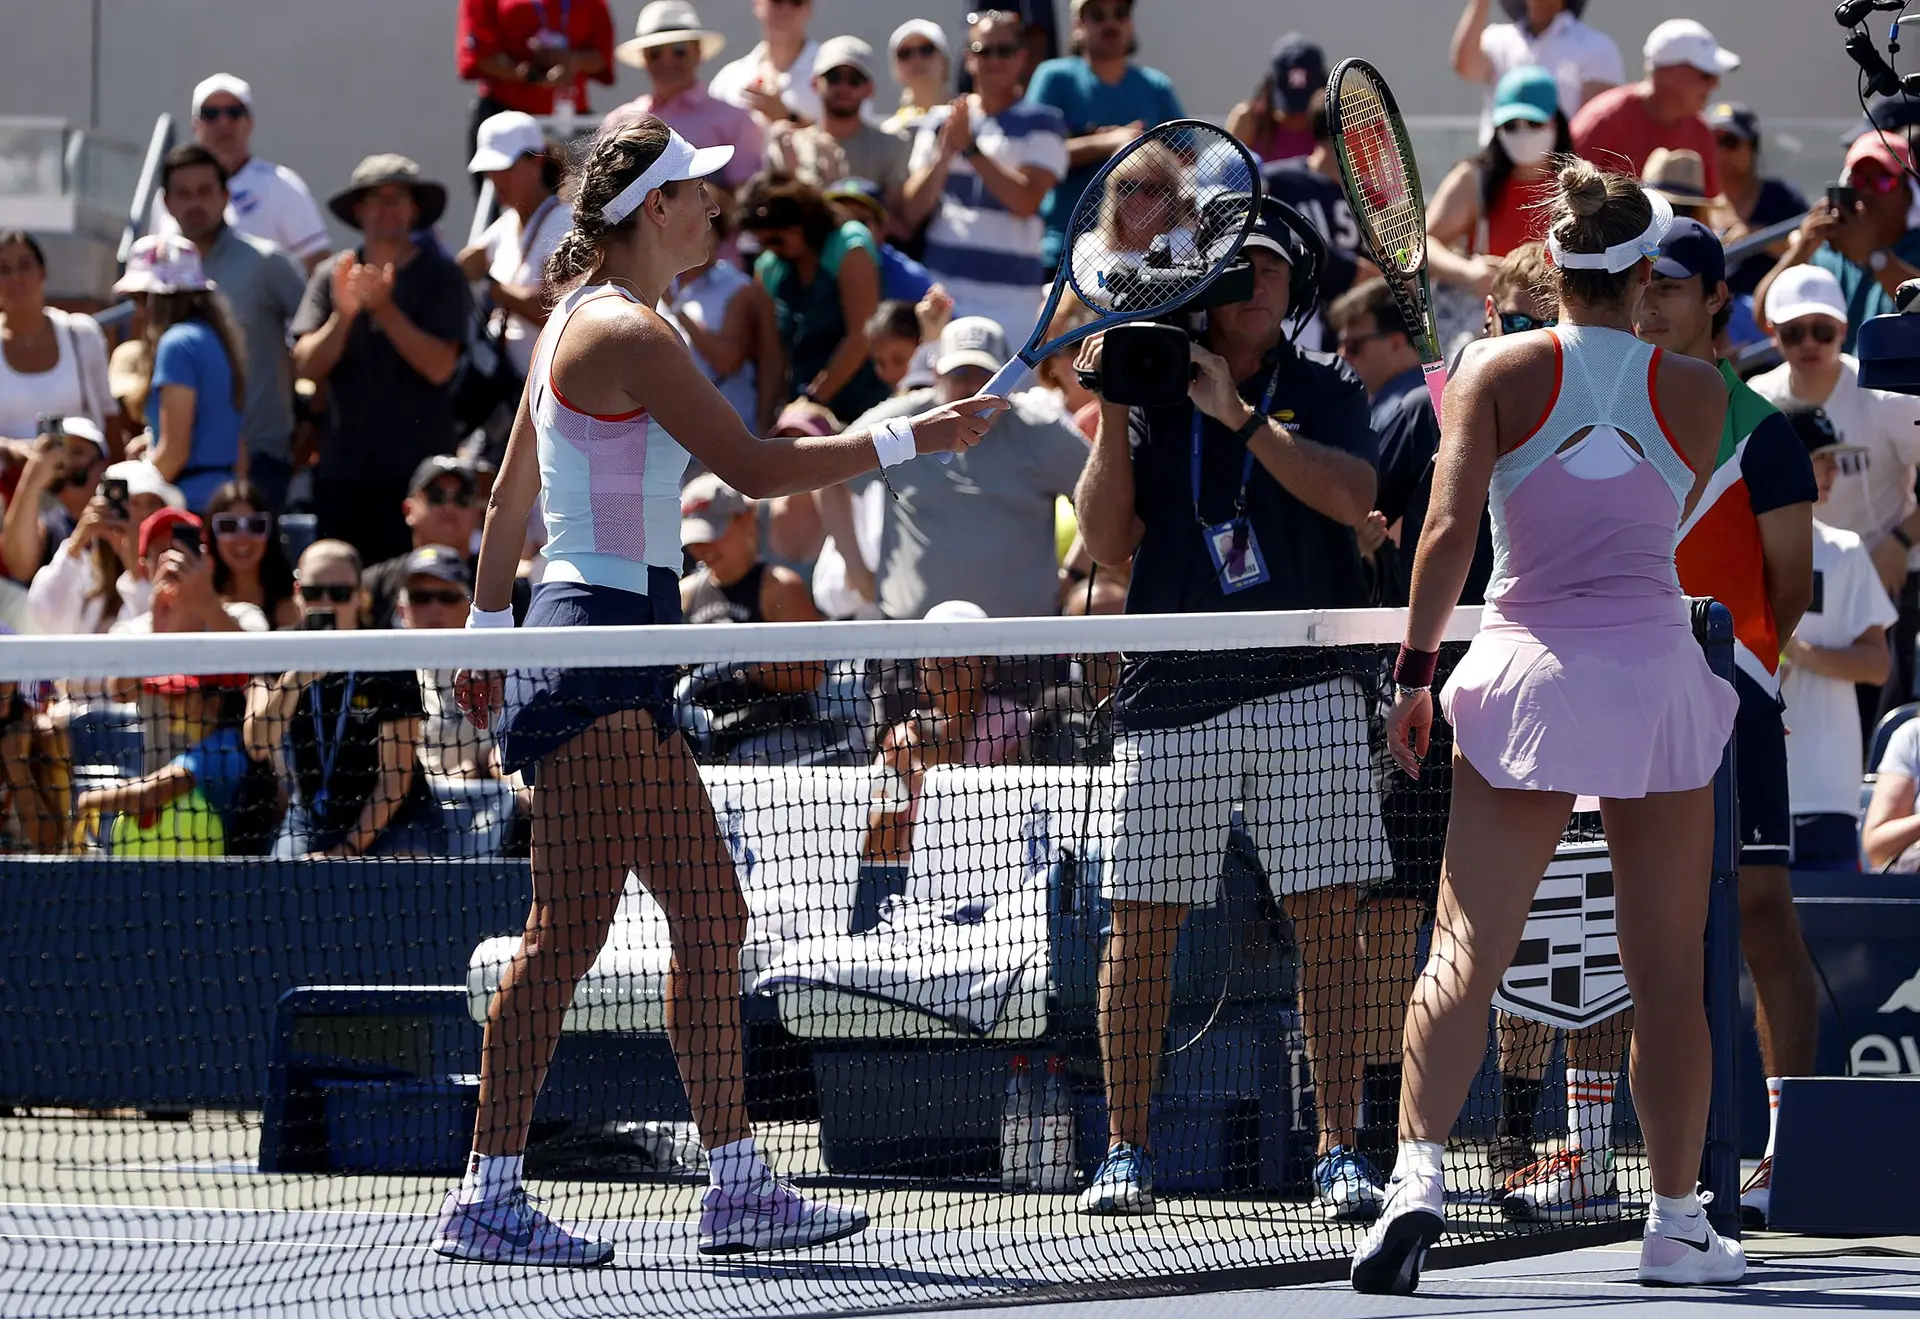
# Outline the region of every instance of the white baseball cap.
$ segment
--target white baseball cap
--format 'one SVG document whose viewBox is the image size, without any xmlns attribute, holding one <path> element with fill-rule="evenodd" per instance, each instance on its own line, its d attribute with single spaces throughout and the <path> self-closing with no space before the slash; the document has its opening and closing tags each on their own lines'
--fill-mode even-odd
<svg viewBox="0 0 1920 1319">
<path fill-rule="evenodd" d="M 126 271 L 113 285 L 113 292 L 120 294 L 161 294 L 210 290 L 214 287 L 205 274 L 198 250 L 190 241 L 177 234 L 157 235 L 144 236 L 136 242 L 129 254 Z"/>
<path fill-rule="evenodd" d="M 477 131 L 476 150 L 467 167 L 469 173 L 476 174 L 508 169 L 525 155 L 543 153 L 546 143 L 538 122 L 531 115 L 511 110 L 495 114 L 482 122 Z"/>
<path fill-rule="evenodd" d="M 996 372 L 1006 363 L 1008 356 L 1004 332 L 1000 324 L 987 317 L 960 317 L 948 324 L 939 336 L 934 366 L 936 373 L 942 375 L 970 366 Z"/>
<path fill-rule="evenodd" d="M 1806 316 L 1819 315 L 1845 323 L 1848 319 L 1847 303 L 1837 278 L 1830 272 L 1818 266 L 1805 264 L 1788 268 L 1775 277 L 1766 297 L 1764 315 L 1767 322 L 1777 326 Z"/>
<path fill-rule="evenodd" d="M 191 98 L 191 113 L 197 117 L 206 101 L 213 95 L 224 93 L 232 96 L 251 111 L 253 105 L 252 88 L 248 82 L 236 76 L 223 72 L 214 74 L 204 79 L 194 87 Z"/>
<path fill-rule="evenodd" d="M 941 602 L 930 608 L 924 617 L 925 621 L 940 623 L 983 620 L 990 617 L 983 608 L 970 601 L 955 599 Z"/>
<path fill-rule="evenodd" d="M 87 440 L 96 446 L 103 457 L 110 456 L 108 443 L 100 429 L 91 419 L 83 416 L 63 416 L 60 421 L 57 431 L 65 436 Z"/>
<path fill-rule="evenodd" d="M 948 37 L 942 27 L 928 19 L 914 18 L 902 23 L 891 34 L 888 44 L 890 54 L 897 54 L 899 47 L 912 37 L 923 37 L 944 55 L 950 57 L 951 51 Z"/>
<path fill-rule="evenodd" d="M 812 76 L 817 78 L 836 68 L 849 67 L 857 69 L 871 81 L 875 79 L 872 65 L 873 49 L 868 43 L 856 37 L 843 35 L 830 38 L 820 45 L 812 71 Z"/>
<path fill-rule="evenodd" d="M 186 502 L 181 491 L 163 478 L 156 467 L 144 460 L 134 459 L 111 464 L 102 472 L 102 480 L 117 480 L 126 481 L 129 496 L 148 495 L 159 498 L 170 508 L 186 510 Z"/>
<path fill-rule="evenodd" d="M 1713 35 L 1703 24 L 1691 19 L 1670 19 L 1657 25 L 1645 40 L 1644 55 L 1650 66 L 1657 67 L 1687 65 L 1716 77 L 1740 68 L 1741 60 L 1736 54 L 1721 47 Z"/>
</svg>

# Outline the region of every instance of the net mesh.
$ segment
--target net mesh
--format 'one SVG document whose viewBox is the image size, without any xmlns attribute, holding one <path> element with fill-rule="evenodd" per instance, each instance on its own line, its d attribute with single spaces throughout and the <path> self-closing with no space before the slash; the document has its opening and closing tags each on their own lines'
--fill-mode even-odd
<svg viewBox="0 0 1920 1319">
<path fill-rule="evenodd" d="M 1334 128 L 1350 196 L 1362 226 L 1384 268 L 1409 278 L 1420 273 L 1425 263 L 1425 205 L 1399 125 L 1374 72 L 1351 61 L 1338 71 L 1330 112 L 1336 116 Z"/>
<path fill-rule="evenodd" d="M 0 654 L 10 740 L 0 988 L 0 1311 L 38 1314 L 473 1313 L 527 1303 L 564 1315 L 848 1312 L 1170 1280 L 1200 1286 L 1336 1272 L 1362 1231 L 1353 1164 L 1321 1158 L 1334 1144 L 1387 1169 L 1397 1118 L 1399 1026 L 1438 875 L 1448 775 L 1407 781 L 1380 754 L 1382 669 L 1404 624 L 1394 613 L 528 631 L 12 640 Z M 1504 1069 L 1491 1053 L 1448 1148 L 1450 1238 L 1552 1250 L 1580 1229 L 1514 1220 L 1501 1204 L 1505 1175 L 1568 1144 L 1551 1034 L 1520 1025 Z M 525 1175 L 556 1223 L 613 1251 L 603 1271 L 476 1269 L 442 1259 L 448 1201 L 476 1140 L 489 1151 L 525 1146 Z M 1114 1216 L 1085 1198 L 1113 1131 L 1154 1149 L 1157 1213 Z M 1608 1150 L 1629 1218 L 1647 1192 L 1636 1128 L 1624 1105 L 1584 1146 Z M 474 728 L 458 712 L 460 664 L 495 666 L 511 722 Z M 728 1264 L 701 1248 L 789 1244 L 795 1232 L 859 1226 L 855 1207 L 872 1221 L 842 1241 Z M 451 1231 L 455 1248 L 552 1245 L 497 1219 Z M 798 1197 L 827 1216 L 745 1214 L 766 1194 Z M 751 1130 L 759 1157 L 793 1189 L 768 1188 L 734 1142 Z"/>
</svg>

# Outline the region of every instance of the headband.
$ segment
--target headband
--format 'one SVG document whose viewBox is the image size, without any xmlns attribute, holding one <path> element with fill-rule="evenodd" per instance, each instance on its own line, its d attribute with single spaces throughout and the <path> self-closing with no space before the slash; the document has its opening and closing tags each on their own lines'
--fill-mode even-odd
<svg viewBox="0 0 1920 1319">
<path fill-rule="evenodd" d="M 697 149 L 669 128 L 668 142 L 655 161 L 602 209 L 601 216 L 610 227 L 620 224 L 640 206 L 650 192 L 669 182 L 703 178 L 718 171 L 732 159 L 734 149 L 731 145 Z"/>
<path fill-rule="evenodd" d="M 1602 253 L 1584 253 L 1567 251 L 1554 233 L 1548 232 L 1547 245 L 1554 265 L 1562 269 L 1601 270 L 1614 274 L 1622 273 L 1641 261 L 1657 257 L 1662 242 L 1673 224 L 1674 216 L 1671 203 L 1658 192 L 1642 189 L 1652 208 L 1652 216 L 1645 230 L 1635 238 L 1609 247 Z"/>
</svg>

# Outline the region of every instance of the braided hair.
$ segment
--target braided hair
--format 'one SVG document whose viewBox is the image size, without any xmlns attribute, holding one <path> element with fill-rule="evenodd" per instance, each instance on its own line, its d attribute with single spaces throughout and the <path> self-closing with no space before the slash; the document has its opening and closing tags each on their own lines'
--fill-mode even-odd
<svg viewBox="0 0 1920 1319">
<path fill-rule="evenodd" d="M 557 298 L 597 266 L 606 247 L 632 233 L 639 207 L 616 224 L 609 224 L 603 214 L 606 207 L 653 164 L 669 143 L 669 128 L 652 115 L 607 125 L 590 141 L 574 178 L 572 227 L 562 238 L 544 269 L 544 282 Z M 680 184 L 668 181 L 660 186 L 668 196 L 674 196 Z"/>
</svg>

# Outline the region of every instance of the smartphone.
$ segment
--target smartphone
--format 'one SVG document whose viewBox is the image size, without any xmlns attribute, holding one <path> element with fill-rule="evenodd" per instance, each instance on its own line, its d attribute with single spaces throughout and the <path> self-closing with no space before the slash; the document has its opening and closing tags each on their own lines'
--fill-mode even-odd
<svg viewBox="0 0 1920 1319">
<path fill-rule="evenodd" d="M 56 435 L 61 433 L 66 418 L 64 414 L 43 414 L 36 414 L 35 423 L 35 432 L 36 436 L 45 435 Z"/>
<path fill-rule="evenodd" d="M 304 614 L 301 626 L 303 630 L 337 630 L 337 613 L 332 610 L 310 610 Z"/>
<path fill-rule="evenodd" d="M 129 497 L 128 483 L 125 479 L 115 478 L 102 481 L 100 490 L 110 512 L 118 519 L 125 520 L 129 515 L 128 501 Z"/>
<path fill-rule="evenodd" d="M 175 525 L 172 530 L 171 538 L 173 547 L 189 555 L 200 556 L 204 551 L 201 529 L 184 525 Z"/>
<path fill-rule="evenodd" d="M 1845 185 L 1833 185 L 1826 188 L 1826 199 L 1830 208 L 1843 215 L 1851 215 L 1857 203 L 1857 193 L 1853 187 Z"/>
</svg>

